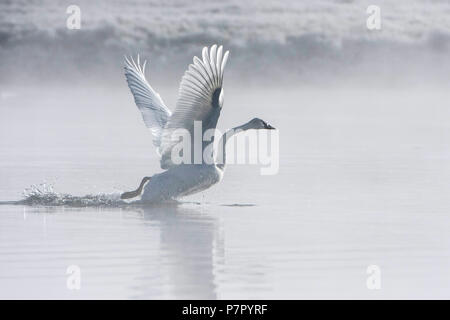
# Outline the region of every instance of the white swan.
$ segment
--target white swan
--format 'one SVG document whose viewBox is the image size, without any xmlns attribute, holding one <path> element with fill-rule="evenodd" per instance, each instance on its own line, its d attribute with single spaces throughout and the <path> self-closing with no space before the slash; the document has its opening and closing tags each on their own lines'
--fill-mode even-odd
<svg viewBox="0 0 450 320">
<path fill-rule="evenodd" d="M 224 92 L 222 87 L 224 70 L 229 53 L 222 54 L 222 46 L 213 45 L 210 49 L 204 47 L 202 53 L 202 60 L 195 57 L 182 78 L 176 108 L 173 113 L 167 108 L 160 96 L 150 85 L 145 78 L 145 70 L 146 60 L 141 66 L 139 56 L 136 62 L 131 58 L 125 58 L 125 75 L 136 104 L 142 114 L 143 120 L 153 135 L 153 142 L 161 158 L 160 162 L 161 168 L 168 170 L 150 177 L 144 177 L 139 186 L 135 191 L 126 192 L 121 195 L 121 199 L 129 199 L 141 195 L 141 202 L 157 202 L 174 199 L 202 191 L 217 183 L 222 179 L 225 166 L 225 150 L 226 140 L 236 132 L 252 129 L 275 129 L 261 119 L 256 118 L 225 133 L 219 146 L 222 146 L 221 162 L 212 164 L 175 164 L 171 159 L 172 150 L 181 140 L 174 138 L 173 132 L 180 128 L 187 130 L 193 138 L 194 132 L 194 121 L 202 121 L 202 133 L 209 129 L 215 129 L 224 102 Z M 201 155 L 206 146 L 204 143 Z"/>
</svg>

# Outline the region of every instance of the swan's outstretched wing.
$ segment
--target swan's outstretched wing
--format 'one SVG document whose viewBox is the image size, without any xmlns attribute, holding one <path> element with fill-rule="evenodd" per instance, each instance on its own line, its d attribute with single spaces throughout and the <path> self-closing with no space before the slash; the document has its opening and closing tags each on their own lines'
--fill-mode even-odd
<svg viewBox="0 0 450 320">
<path fill-rule="evenodd" d="M 166 106 L 157 92 L 150 86 L 145 77 L 145 72 L 146 60 L 141 66 L 139 56 L 138 55 L 136 63 L 132 57 L 129 59 L 125 57 L 125 74 L 128 85 L 134 97 L 135 102 L 142 115 L 142 117 L 147 127 L 151 130 L 153 137 L 153 143 L 156 147 L 160 147 L 162 130 L 166 124 L 171 114 L 170 110 Z"/>
<path fill-rule="evenodd" d="M 178 98 L 175 111 L 169 119 L 163 131 L 160 148 L 161 158 L 161 167 L 164 169 L 174 165 L 171 160 L 171 152 L 173 147 L 182 140 L 181 138 L 173 136 L 174 131 L 181 128 L 188 130 L 193 138 L 193 133 L 194 121 L 202 121 L 202 126 L 203 132 L 209 129 L 216 127 L 218 119 L 223 102 L 223 93 L 222 86 L 224 70 L 227 60 L 229 51 L 222 55 L 222 46 L 218 47 L 213 44 L 208 53 L 208 48 L 204 47 L 202 53 L 202 61 L 197 57 L 193 57 L 193 64 L 190 64 L 181 81 Z"/>
</svg>

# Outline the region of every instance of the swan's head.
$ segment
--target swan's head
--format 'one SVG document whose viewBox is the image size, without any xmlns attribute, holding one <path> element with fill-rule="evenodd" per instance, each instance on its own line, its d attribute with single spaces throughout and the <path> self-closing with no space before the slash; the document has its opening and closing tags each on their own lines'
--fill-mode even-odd
<svg viewBox="0 0 450 320">
<path fill-rule="evenodd" d="M 248 128 L 251 129 L 266 129 L 270 130 L 277 129 L 275 128 L 263 120 L 259 118 L 254 118 L 248 122 Z"/>
</svg>

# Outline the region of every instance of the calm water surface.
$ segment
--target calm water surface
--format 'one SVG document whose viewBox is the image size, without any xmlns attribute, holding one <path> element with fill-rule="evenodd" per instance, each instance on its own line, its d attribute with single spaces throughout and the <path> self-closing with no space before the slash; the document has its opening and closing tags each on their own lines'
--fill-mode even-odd
<svg viewBox="0 0 450 320">
<path fill-rule="evenodd" d="M 221 184 L 201 194 L 184 199 L 185 203 L 147 207 L 93 207 L 0 205 L 0 298 L 123 298 L 127 299 L 206 298 L 218 299 L 313 298 L 450 298 L 450 125 L 449 93 L 442 90 L 318 90 L 305 88 L 264 91 L 250 90 L 244 93 L 227 87 L 226 100 L 219 127 L 225 129 L 242 123 L 257 115 L 280 129 L 280 170 L 276 176 L 260 176 L 258 166 L 230 165 Z M 97 88 L 45 90 L 9 87 L 0 101 L 0 201 L 21 200 L 23 189 L 47 180 L 58 192 L 76 195 L 105 193 L 114 194 L 134 188 L 142 177 L 161 170 L 149 136 L 125 85 L 116 90 Z M 381 290 L 368 290 L 366 268 L 373 263 L 381 268 Z M 81 290 L 68 290 L 66 268 L 75 264 L 81 269 Z M 176 90 L 162 88 L 160 92 L 170 106 L 174 105 Z"/>
</svg>

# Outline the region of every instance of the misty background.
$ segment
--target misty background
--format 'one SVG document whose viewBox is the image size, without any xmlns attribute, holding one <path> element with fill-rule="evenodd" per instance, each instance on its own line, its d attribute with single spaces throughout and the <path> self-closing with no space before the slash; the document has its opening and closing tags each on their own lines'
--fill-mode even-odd
<svg viewBox="0 0 450 320">
<path fill-rule="evenodd" d="M 418 84 L 433 82 L 448 81 L 450 40 L 450 4 L 446 0 L 357 1 L 331 0 L 323 1 L 146 1 L 66 1 L 1 1 L 0 6 L 0 82 L 2 86 L 12 84 L 72 83 L 77 82 L 103 85 L 108 82 L 117 84 L 123 81 L 121 66 L 124 54 L 139 54 L 150 61 L 149 68 L 150 77 L 161 83 L 176 84 L 194 55 L 198 55 L 201 47 L 218 43 L 230 50 L 232 59 L 227 69 L 227 80 L 230 84 L 240 80 L 246 84 L 263 83 L 295 86 L 301 83 L 326 84 L 348 82 L 357 83 L 378 81 L 388 86 L 406 82 Z M 74 4 L 81 8 L 81 30 L 70 30 L 66 27 L 67 7 Z M 370 30 L 366 27 L 367 7 L 374 4 L 381 8 L 381 30 Z"/>
<path fill-rule="evenodd" d="M 274 299 L 287 298 L 449 298 L 450 278 L 450 196 L 450 2 L 442 0 L 314 1 L 169 1 L 1 0 L 0 5 L 0 202 L 24 199 L 24 190 L 35 184 L 42 206 L 0 204 L 0 298 L 212 298 Z M 224 75 L 224 105 L 217 128 L 223 132 L 258 116 L 280 130 L 280 169 L 275 176 L 260 176 L 260 166 L 228 165 L 222 182 L 174 207 L 136 208 L 109 206 L 77 207 L 64 202 L 72 196 L 92 195 L 91 200 L 116 199 L 121 192 L 135 189 L 141 178 L 161 171 L 157 154 L 127 86 L 123 72 L 123 56 L 132 54 L 148 60 L 146 78 L 171 110 L 175 108 L 180 78 L 202 48 L 216 43 L 231 51 Z M 82 290 L 67 290 L 66 267 L 78 264 L 82 273 Z M 382 277 L 382 290 L 369 290 L 366 285 L 368 265 L 379 265 Z M 81 30 L 67 30 L 67 6 L 75 4 L 81 8 Z M 367 6 L 378 5 L 381 9 L 381 30 L 367 30 Z M 44 201 L 49 193 L 60 206 L 51 206 Z M 48 192 L 40 184 L 53 185 L 54 191 Z"/>
</svg>

